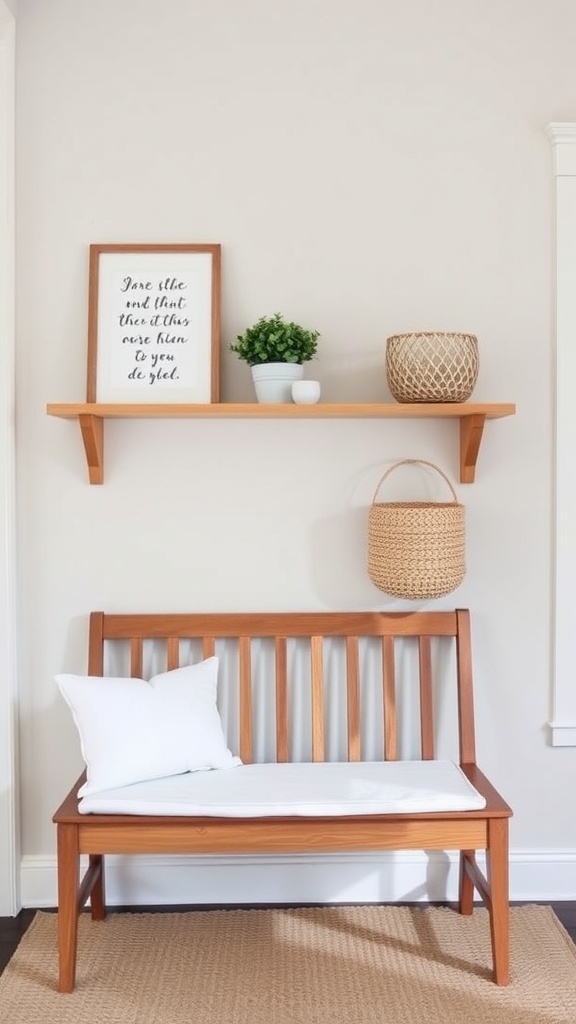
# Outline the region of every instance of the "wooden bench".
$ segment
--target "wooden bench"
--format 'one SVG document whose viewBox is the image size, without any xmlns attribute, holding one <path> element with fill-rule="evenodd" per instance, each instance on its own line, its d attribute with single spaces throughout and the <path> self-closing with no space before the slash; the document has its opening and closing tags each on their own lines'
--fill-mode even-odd
<svg viewBox="0 0 576 1024">
<path fill-rule="evenodd" d="M 78 917 L 89 898 L 93 920 L 105 919 L 104 854 L 230 854 L 408 850 L 458 850 L 460 859 L 459 912 L 471 915 L 475 888 L 489 911 L 493 977 L 498 986 L 509 981 L 508 820 L 512 811 L 476 765 L 470 626 L 468 610 L 396 613 L 364 612 L 336 613 L 92 614 L 90 618 L 88 674 L 104 675 L 105 653 L 114 643 L 129 649 L 130 668 L 123 674 L 142 677 L 149 643 L 164 646 L 166 671 L 179 666 L 183 649 L 188 660 L 193 642 L 199 646 L 199 659 L 218 653 L 222 644 L 237 644 L 236 671 L 220 669 L 219 687 L 237 687 L 237 741 L 227 740 L 246 765 L 258 759 L 255 721 L 266 717 L 256 711 L 261 692 L 254 682 L 255 645 L 268 645 L 273 672 L 266 671 L 273 722 L 275 756 L 267 761 L 367 761 L 362 725 L 379 726 L 382 749 L 376 756 L 380 761 L 403 761 L 407 758 L 400 712 L 412 702 L 417 712 L 419 752 L 407 756 L 426 761 L 436 760 L 438 725 L 444 733 L 452 701 L 455 762 L 486 802 L 482 810 L 307 817 L 241 818 L 79 813 L 77 792 L 85 776 L 79 779 L 53 817 L 57 827 L 58 893 L 59 991 L 70 992 L 75 987 Z M 294 757 L 293 682 L 296 649 L 306 651 L 310 753 Z M 334 757 L 335 742 L 325 724 L 335 720 L 330 706 L 337 693 L 347 720 L 342 732 L 344 750 Z M 486 852 L 487 871 L 484 875 L 475 858 L 478 850 Z M 341 686 L 336 681 L 335 663 L 338 655 L 344 667 Z M 377 692 L 378 712 L 363 710 L 367 695 L 373 703 Z M 81 856 L 87 868 L 81 881 Z"/>
</svg>

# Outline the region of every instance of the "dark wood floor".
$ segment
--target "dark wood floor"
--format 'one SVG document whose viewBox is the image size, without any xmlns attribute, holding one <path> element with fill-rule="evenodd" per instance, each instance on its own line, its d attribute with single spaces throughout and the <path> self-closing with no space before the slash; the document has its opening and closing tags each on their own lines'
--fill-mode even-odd
<svg viewBox="0 0 576 1024">
<path fill-rule="evenodd" d="M 15 918 L 0 917 L 0 974 L 13 954 L 36 912 L 34 909 L 24 909 Z M 550 904 L 552 908 L 576 944 L 576 901 L 563 901 Z M 175 908 L 139 907 L 126 909 L 156 911 L 167 910 Z M 196 909 L 211 909 L 207 907 L 196 907 Z"/>
</svg>

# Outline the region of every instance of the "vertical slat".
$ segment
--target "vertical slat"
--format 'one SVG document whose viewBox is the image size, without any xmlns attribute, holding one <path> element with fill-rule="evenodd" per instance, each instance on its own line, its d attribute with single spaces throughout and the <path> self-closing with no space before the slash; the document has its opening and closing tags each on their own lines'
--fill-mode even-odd
<svg viewBox="0 0 576 1024">
<path fill-rule="evenodd" d="M 133 637 L 130 642 L 130 673 L 132 677 L 142 677 L 143 671 L 143 639 L 140 637 Z"/>
<path fill-rule="evenodd" d="M 311 636 L 311 679 L 312 701 L 312 760 L 316 762 L 325 760 L 323 689 L 323 638 L 319 636 Z"/>
<path fill-rule="evenodd" d="M 251 662 L 251 638 L 243 636 L 239 639 L 239 695 L 240 699 L 239 718 L 239 750 L 241 760 L 245 763 L 252 763 L 252 685 Z"/>
<path fill-rule="evenodd" d="M 385 636 L 383 639 L 382 660 L 383 686 L 384 730 L 384 760 L 398 760 L 398 745 L 397 722 L 395 666 L 394 647 L 394 636 Z"/>
<path fill-rule="evenodd" d="M 174 637 L 169 637 L 167 640 L 167 668 L 169 672 L 179 667 L 180 658 L 179 657 L 179 639 Z"/>
<path fill-rule="evenodd" d="M 346 640 L 347 705 L 347 723 L 348 761 L 359 761 L 361 757 L 360 703 L 358 637 L 350 636 Z"/>
<path fill-rule="evenodd" d="M 431 646 L 429 637 L 419 636 L 420 698 L 421 751 L 422 760 L 429 760 L 434 758 L 434 740 L 433 717 L 432 690 Z"/>
<path fill-rule="evenodd" d="M 457 649 L 458 714 L 459 722 L 460 756 L 461 763 L 475 763 L 476 755 L 475 748 L 474 715 L 470 618 L 468 611 L 459 609 L 456 614 L 458 631 L 456 643 Z"/>
<path fill-rule="evenodd" d="M 104 638 L 103 634 L 104 616 L 103 612 L 93 612 L 90 614 L 89 627 L 88 671 L 89 675 L 94 676 L 103 675 L 104 667 Z"/>
<path fill-rule="evenodd" d="M 288 705 L 287 682 L 287 643 L 285 637 L 277 637 L 275 641 L 275 666 L 276 672 L 275 687 L 276 709 L 276 760 L 281 763 L 289 761 L 288 746 Z"/>
<path fill-rule="evenodd" d="M 204 637 L 202 640 L 202 648 L 203 658 L 206 659 L 215 655 L 215 639 L 212 637 Z"/>
</svg>

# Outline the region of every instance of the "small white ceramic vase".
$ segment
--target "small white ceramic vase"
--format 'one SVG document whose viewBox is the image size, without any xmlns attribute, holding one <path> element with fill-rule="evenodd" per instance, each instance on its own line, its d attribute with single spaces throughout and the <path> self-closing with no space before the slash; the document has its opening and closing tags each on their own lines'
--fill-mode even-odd
<svg viewBox="0 0 576 1024">
<path fill-rule="evenodd" d="M 292 399 L 297 404 L 314 404 L 318 402 L 321 392 L 320 382 L 316 380 L 306 380 L 302 379 L 292 383 Z"/>
</svg>

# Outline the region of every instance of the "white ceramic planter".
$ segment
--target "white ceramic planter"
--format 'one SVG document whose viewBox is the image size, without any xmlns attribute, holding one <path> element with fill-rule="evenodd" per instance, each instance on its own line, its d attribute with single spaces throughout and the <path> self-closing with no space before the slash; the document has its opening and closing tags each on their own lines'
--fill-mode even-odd
<svg viewBox="0 0 576 1024">
<path fill-rule="evenodd" d="M 252 366 L 251 370 L 257 398 L 259 403 L 292 403 L 292 382 L 303 378 L 304 368 L 302 364 L 286 363 L 269 363 Z"/>
</svg>

